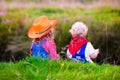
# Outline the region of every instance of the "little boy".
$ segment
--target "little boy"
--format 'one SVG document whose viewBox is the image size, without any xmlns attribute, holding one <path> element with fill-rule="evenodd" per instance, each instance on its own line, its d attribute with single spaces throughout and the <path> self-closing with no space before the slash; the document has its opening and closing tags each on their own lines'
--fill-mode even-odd
<svg viewBox="0 0 120 80">
<path fill-rule="evenodd" d="M 67 58 L 68 58 L 75 61 L 80 62 L 89 62 L 93 63 L 92 59 L 95 59 L 99 53 L 99 49 L 94 49 L 92 45 L 86 38 L 86 37 L 88 30 L 87 26 L 83 23 L 81 22 L 75 22 L 72 26 L 72 28 L 70 30 L 71 36 L 72 34 L 72 39 L 68 47 L 67 54 L 66 53 Z"/>
</svg>

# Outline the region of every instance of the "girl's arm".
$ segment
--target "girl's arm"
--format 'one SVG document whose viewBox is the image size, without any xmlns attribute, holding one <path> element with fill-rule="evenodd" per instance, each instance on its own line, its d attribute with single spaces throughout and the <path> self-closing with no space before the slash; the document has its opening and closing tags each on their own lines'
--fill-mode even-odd
<svg viewBox="0 0 120 80">
<path fill-rule="evenodd" d="M 30 54 L 32 54 L 32 48 L 34 41 L 35 40 L 33 40 L 30 47 Z"/>
<path fill-rule="evenodd" d="M 51 61 L 52 60 L 59 60 L 60 58 L 59 54 L 57 54 L 56 45 L 53 40 L 48 40 L 43 46 L 48 53 L 49 53 Z"/>
</svg>

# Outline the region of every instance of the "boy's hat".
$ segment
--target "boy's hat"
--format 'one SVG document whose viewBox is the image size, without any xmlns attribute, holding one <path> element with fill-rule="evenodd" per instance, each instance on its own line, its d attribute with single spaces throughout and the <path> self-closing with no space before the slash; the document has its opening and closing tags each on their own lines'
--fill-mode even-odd
<svg viewBox="0 0 120 80">
<path fill-rule="evenodd" d="M 37 18 L 29 29 L 28 32 L 28 37 L 31 38 L 39 38 L 47 34 L 52 30 L 50 29 L 53 29 L 56 23 L 56 20 L 50 20 L 45 16 L 41 16 Z"/>
</svg>

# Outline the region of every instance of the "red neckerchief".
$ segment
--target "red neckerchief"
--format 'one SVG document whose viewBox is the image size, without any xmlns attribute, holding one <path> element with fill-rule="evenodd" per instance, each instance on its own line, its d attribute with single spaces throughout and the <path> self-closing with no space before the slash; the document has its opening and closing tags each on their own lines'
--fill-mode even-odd
<svg viewBox="0 0 120 80">
<path fill-rule="evenodd" d="M 68 47 L 69 50 L 72 55 L 76 53 L 84 44 L 88 42 L 89 41 L 85 38 L 81 37 L 76 37 L 74 38 L 73 38 Z"/>
</svg>

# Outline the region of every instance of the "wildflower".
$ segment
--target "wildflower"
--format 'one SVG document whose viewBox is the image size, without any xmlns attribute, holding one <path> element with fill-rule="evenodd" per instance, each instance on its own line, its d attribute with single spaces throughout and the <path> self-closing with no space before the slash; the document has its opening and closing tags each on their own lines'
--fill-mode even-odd
<svg viewBox="0 0 120 80">
<path fill-rule="evenodd" d="M 62 68 L 64 65 L 64 63 L 62 63 L 61 66 Z"/>
<path fill-rule="evenodd" d="M 7 24 L 9 24 L 13 21 L 11 20 L 6 20 L 5 23 Z"/>
<path fill-rule="evenodd" d="M 0 12 L 0 16 L 5 16 L 7 14 L 4 12 Z"/>
<path fill-rule="evenodd" d="M 11 20 L 7 20 L 0 23 L 4 24 L 9 24 L 13 21 Z"/>
</svg>

